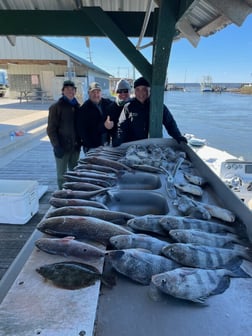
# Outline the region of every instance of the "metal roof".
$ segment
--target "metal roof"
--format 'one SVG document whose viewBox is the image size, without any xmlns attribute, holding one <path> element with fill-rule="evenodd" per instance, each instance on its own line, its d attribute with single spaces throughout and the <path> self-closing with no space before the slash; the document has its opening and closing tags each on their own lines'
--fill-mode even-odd
<svg viewBox="0 0 252 336">
<path fill-rule="evenodd" d="M 176 25 L 176 33 L 173 39 L 187 38 L 196 47 L 201 36 L 208 36 L 217 32 L 232 23 L 237 25 L 241 25 L 249 14 L 252 13 L 252 0 L 197 0 L 193 1 L 188 0 L 184 0 L 179 2 L 182 14 L 178 19 Z M 150 36 L 148 26 L 152 15 L 155 9 L 162 5 L 161 0 L 107 0 L 2 0 L 0 3 L 0 18 L 1 16 L 1 11 L 14 11 L 18 10 L 41 11 L 73 11 L 77 12 L 86 7 L 100 7 L 104 12 L 125 13 L 123 14 L 132 13 L 145 14 L 141 18 L 142 31 L 139 31 L 139 25 L 134 29 L 129 30 L 131 37 L 135 36 L 139 37 L 141 33 L 145 36 Z M 135 23 L 132 22 L 127 24 L 134 27 Z M 62 32 L 62 36 L 66 36 L 66 31 Z M 125 34 L 129 36 L 126 29 Z M 94 33 L 99 34 L 96 30 Z"/>
<path fill-rule="evenodd" d="M 97 71 L 104 74 L 108 76 L 110 76 L 112 75 L 92 63 L 74 54 L 63 48 L 62 48 L 55 44 L 41 37 L 36 37 L 40 40 L 58 50 L 69 56 L 71 59 L 75 60 L 75 62 L 85 66 L 90 69 Z"/>
</svg>

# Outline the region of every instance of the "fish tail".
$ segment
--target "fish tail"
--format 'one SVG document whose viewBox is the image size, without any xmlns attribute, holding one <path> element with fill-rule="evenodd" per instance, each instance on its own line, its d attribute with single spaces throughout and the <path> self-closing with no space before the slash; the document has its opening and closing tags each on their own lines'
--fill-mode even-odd
<svg viewBox="0 0 252 336">
<path fill-rule="evenodd" d="M 239 262 L 229 267 L 226 268 L 230 271 L 232 272 L 229 274 L 231 277 L 246 278 L 252 277 L 252 275 L 247 272 L 245 267 L 243 267 L 243 261 L 239 261 Z"/>
<path fill-rule="evenodd" d="M 109 288 L 113 288 L 116 284 L 116 273 L 115 271 L 109 262 L 105 262 L 103 273 L 101 277 L 101 280 L 102 284 Z"/>
</svg>

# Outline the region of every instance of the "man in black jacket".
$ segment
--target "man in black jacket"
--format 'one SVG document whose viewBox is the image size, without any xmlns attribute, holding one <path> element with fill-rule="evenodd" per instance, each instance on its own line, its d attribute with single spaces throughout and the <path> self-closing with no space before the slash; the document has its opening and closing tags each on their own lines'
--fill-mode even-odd
<svg viewBox="0 0 252 336">
<path fill-rule="evenodd" d="M 57 180 L 59 189 L 62 189 L 62 185 L 64 181 L 63 176 L 67 169 L 72 170 L 77 164 L 79 158 L 81 145 L 80 139 L 77 135 L 76 126 L 76 115 L 80 105 L 75 97 L 76 89 L 74 82 L 68 80 L 63 82 L 62 93 L 62 97 L 60 97 L 58 101 L 49 107 L 49 112 L 47 129 L 47 133 L 53 148 L 56 163 L 57 175 Z"/>
<path fill-rule="evenodd" d="M 150 85 L 146 79 L 140 76 L 134 83 L 135 97 L 125 104 L 123 109 L 120 115 L 118 125 L 117 140 L 115 141 L 115 145 L 120 145 L 121 143 L 139 140 L 143 139 L 148 138 L 149 132 L 150 98 L 149 100 L 150 92 Z M 163 123 L 169 135 L 175 139 L 178 143 L 183 142 L 187 143 L 187 139 L 182 135 L 172 115 L 166 106 L 164 104 L 163 109 Z"/>
<path fill-rule="evenodd" d="M 102 98 L 102 92 L 100 84 L 96 82 L 94 82 L 89 85 L 89 89 L 88 91 L 89 97 L 84 103 L 81 107 L 78 113 L 77 120 L 77 129 L 79 137 L 82 139 L 84 151 L 87 152 L 91 148 L 95 148 L 100 146 L 105 145 L 109 142 L 108 130 L 112 128 L 114 124 L 106 114 L 105 109 L 113 102 L 109 99 Z"/>
</svg>

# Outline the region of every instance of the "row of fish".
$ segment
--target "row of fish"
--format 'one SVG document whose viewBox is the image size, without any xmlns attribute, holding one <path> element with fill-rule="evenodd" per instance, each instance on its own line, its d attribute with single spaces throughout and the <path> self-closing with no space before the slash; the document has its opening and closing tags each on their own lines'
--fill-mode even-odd
<svg viewBox="0 0 252 336">
<path fill-rule="evenodd" d="M 86 276 L 80 275 L 79 271 L 83 272 L 86 262 L 94 262 L 103 258 L 119 273 L 143 285 L 150 285 L 150 292 L 153 298 L 160 292 L 191 301 L 203 303 L 209 295 L 222 293 L 229 285 L 230 277 L 248 277 L 241 266 L 245 259 L 251 260 L 251 252 L 246 242 L 238 236 L 233 226 L 211 221 L 212 217 L 231 223 L 235 220 L 234 215 L 228 210 L 202 203 L 180 194 L 176 201 L 178 209 L 184 216 L 153 215 L 137 216 L 126 213 L 108 210 L 106 206 L 97 200 L 96 196 L 107 192 L 116 180 L 117 176 L 125 171 L 132 171 L 132 167 L 160 174 L 160 166 L 155 166 L 149 161 L 143 161 L 147 156 L 153 150 L 160 154 L 159 149 L 155 146 L 151 148 L 136 148 L 139 157 L 144 159 L 128 166 L 122 150 L 100 149 L 99 156 L 95 150 L 81 160 L 75 171 L 79 174 L 69 173 L 70 178 L 65 184 L 65 190 L 55 192 L 49 203 L 56 208 L 48 212 L 47 216 L 39 223 L 37 228 L 44 233 L 61 238 L 42 238 L 35 243 L 38 248 L 48 253 L 57 254 L 67 257 L 76 257 L 81 259 L 83 263 L 68 262 L 65 268 L 63 263 L 42 266 L 37 271 L 46 278 L 50 278 L 56 285 L 71 289 L 86 286 L 95 281 L 81 281 Z M 191 165 L 186 163 L 185 156 L 172 150 L 167 150 L 160 159 L 168 161 L 165 169 L 173 167 L 179 158 L 183 157 L 187 168 Z M 203 179 L 184 171 L 184 177 L 190 184 L 200 188 L 206 183 Z M 111 282 L 103 279 L 108 276 L 92 270 L 94 274 L 92 279 L 99 279 L 109 286 Z M 187 184 L 177 184 L 176 188 L 182 192 L 188 193 Z M 95 246 L 96 242 L 105 245 L 108 250 L 103 249 Z M 202 189 L 194 188 L 196 197 L 200 196 Z M 128 152 L 128 156 L 135 152 L 133 147 Z M 71 177 L 78 177 L 78 181 L 70 180 Z M 60 275 L 61 279 L 55 278 L 55 272 Z M 86 172 L 86 170 L 92 170 L 92 176 Z M 109 182 L 108 186 L 101 181 Z M 84 239 L 89 242 L 78 241 Z M 90 270 L 86 271 L 89 275 Z"/>
<path fill-rule="evenodd" d="M 42 238 L 36 242 L 36 246 L 45 252 L 81 258 L 84 261 L 93 261 L 107 256 L 114 269 L 121 274 L 125 275 L 131 279 L 145 285 L 150 284 L 153 276 L 163 272 L 167 272 L 186 266 L 193 266 L 195 269 L 200 268 L 212 269 L 218 274 L 225 274 L 218 271 L 223 267 L 228 266 L 232 271 L 226 272 L 225 276 L 229 275 L 242 277 L 247 276 L 239 267 L 241 257 L 250 259 L 250 251 L 245 248 L 234 249 L 216 248 L 189 244 L 173 243 L 143 234 L 137 234 L 129 231 L 117 232 L 123 228 L 113 223 L 107 226 L 106 222 L 97 224 L 100 221 L 87 217 L 89 225 L 93 226 L 94 231 L 98 229 L 99 235 L 95 236 L 89 232 L 93 231 L 84 226 L 72 222 L 69 228 L 67 224 L 68 218 L 59 218 L 64 220 L 61 225 L 56 221 L 57 217 L 51 217 L 46 220 L 47 224 L 52 218 L 55 225 L 49 225 L 49 230 L 45 223 L 37 227 L 44 232 L 55 235 L 59 235 L 70 233 L 79 238 L 92 239 L 107 244 L 111 244 L 116 250 L 104 251 L 89 244 L 74 240 L 73 237 L 57 238 Z M 222 245 L 227 242 L 226 236 L 219 234 L 217 238 L 215 233 L 211 240 L 219 241 L 223 238 Z M 241 243 L 240 239 L 235 234 L 230 234 L 229 238 L 230 242 Z M 193 230 L 200 235 L 204 232 L 203 231 Z M 111 225 L 113 226 L 113 231 L 111 231 Z M 182 231 L 191 231 L 189 230 L 179 230 Z"/>
</svg>

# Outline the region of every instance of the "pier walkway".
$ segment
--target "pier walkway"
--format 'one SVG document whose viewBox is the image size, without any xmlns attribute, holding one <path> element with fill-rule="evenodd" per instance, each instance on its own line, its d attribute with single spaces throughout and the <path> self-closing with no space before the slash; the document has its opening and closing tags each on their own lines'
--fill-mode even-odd
<svg viewBox="0 0 252 336">
<path fill-rule="evenodd" d="M 42 193 L 39 203 L 39 210 L 26 224 L 20 225 L 4 223 L 0 223 L 0 280 L 4 275 L 14 261 L 20 251 L 33 232 L 36 226 L 48 210 L 51 193 L 57 189 L 56 180 L 56 172 L 54 159 L 51 146 L 48 138 L 46 134 L 47 118 L 49 105 L 53 102 L 47 102 L 43 104 L 30 102 L 20 104 L 18 100 L 13 100 L 6 98 L 0 98 L 0 180 L 34 180 L 39 182 L 39 192 Z M 15 135 L 11 140 L 10 133 L 13 131 L 20 135 Z"/>
</svg>

